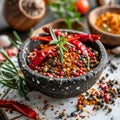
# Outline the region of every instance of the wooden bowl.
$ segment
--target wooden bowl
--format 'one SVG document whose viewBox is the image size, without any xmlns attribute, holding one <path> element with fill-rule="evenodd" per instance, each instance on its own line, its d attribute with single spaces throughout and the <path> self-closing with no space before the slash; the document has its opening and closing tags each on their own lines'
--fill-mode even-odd
<svg viewBox="0 0 120 120">
<path fill-rule="evenodd" d="M 43 7 L 41 13 L 37 16 L 32 16 L 26 13 L 22 6 L 22 1 L 24 0 L 5 0 L 3 9 L 4 11 L 4 16 L 9 25 L 13 27 L 16 30 L 20 31 L 24 31 L 28 30 L 35 25 L 42 19 L 45 14 L 46 10 L 46 7 L 44 1 L 41 1 L 41 4 L 44 4 L 42 5 Z"/>
<path fill-rule="evenodd" d="M 114 34 L 106 32 L 100 29 L 95 25 L 96 21 L 97 18 L 102 14 L 109 11 L 110 12 L 115 12 L 120 14 L 120 6 L 116 5 L 112 6 L 104 6 L 96 8 L 91 11 L 88 16 L 88 25 L 91 32 L 92 33 L 101 35 L 101 40 L 103 43 L 104 44 L 108 46 L 119 46 L 120 44 L 120 35 L 118 34 Z"/>
<path fill-rule="evenodd" d="M 44 27 L 47 27 L 51 25 L 53 27 L 51 28 L 60 29 L 66 29 L 67 27 L 67 26 L 64 19 L 62 18 L 60 19 L 58 19 L 43 26 L 37 29 L 33 32 L 33 36 L 37 34 L 45 32 L 41 29 Z M 78 30 L 82 32 L 85 32 L 85 28 L 83 24 L 80 22 L 73 22 L 72 27 L 73 30 Z"/>
<path fill-rule="evenodd" d="M 29 53 L 30 52 L 35 48 L 39 46 L 42 42 L 43 41 L 32 41 L 28 39 L 24 42 L 18 55 L 18 60 L 21 70 L 23 73 L 26 79 L 26 83 L 28 84 L 30 88 L 34 90 L 39 91 L 44 94 L 51 97 L 60 98 L 68 98 L 77 96 L 84 92 L 93 86 L 96 82 L 100 76 L 107 62 L 107 56 L 106 51 L 104 47 L 100 41 L 89 43 L 91 46 L 92 47 L 99 52 L 99 65 L 97 66 L 92 70 L 84 75 L 72 78 L 60 78 L 48 77 L 34 71 L 27 65 L 27 63 L 26 59 Z M 83 33 L 73 30 L 61 29 L 61 31 L 71 33 L 78 33 L 83 34 Z M 38 34 L 42 36 L 47 35 L 44 33 Z"/>
</svg>

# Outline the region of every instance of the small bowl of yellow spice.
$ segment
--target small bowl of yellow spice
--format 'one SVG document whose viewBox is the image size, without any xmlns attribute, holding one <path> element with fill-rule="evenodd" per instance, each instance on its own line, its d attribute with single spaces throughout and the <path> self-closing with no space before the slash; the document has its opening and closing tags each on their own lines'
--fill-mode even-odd
<svg viewBox="0 0 120 120">
<path fill-rule="evenodd" d="M 104 45 L 111 46 L 119 46 L 120 44 L 120 6 L 116 5 L 111 5 L 113 6 L 104 6 L 96 8 L 91 11 L 88 16 L 88 22 L 89 28 L 91 32 L 92 33 L 101 35 L 101 41 L 102 41 Z"/>
</svg>

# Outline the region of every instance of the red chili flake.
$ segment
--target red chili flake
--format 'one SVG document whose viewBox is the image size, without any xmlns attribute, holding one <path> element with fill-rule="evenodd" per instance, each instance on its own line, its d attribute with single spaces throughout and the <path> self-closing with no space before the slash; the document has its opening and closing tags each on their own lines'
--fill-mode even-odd
<svg viewBox="0 0 120 120">
<path fill-rule="evenodd" d="M 41 96 L 38 96 L 39 99 L 41 99 Z"/>
<path fill-rule="evenodd" d="M 44 75 L 49 76 L 50 76 L 50 73 L 47 73 Z"/>
<path fill-rule="evenodd" d="M 72 47 L 72 52 L 74 52 L 76 50 L 75 47 Z"/>
<path fill-rule="evenodd" d="M 84 73 L 83 70 L 79 69 L 79 71 L 78 72 L 83 74 Z"/>
<path fill-rule="evenodd" d="M 77 63 L 77 61 L 73 61 L 73 64 L 76 65 Z"/>
<path fill-rule="evenodd" d="M 82 115 L 80 116 L 82 119 L 86 117 Z"/>
<path fill-rule="evenodd" d="M 77 71 L 75 74 L 75 76 L 79 76 L 80 75 Z"/>
<path fill-rule="evenodd" d="M 76 114 L 74 115 L 75 119 L 78 115 Z"/>
<path fill-rule="evenodd" d="M 108 94 L 104 94 L 104 98 L 106 103 L 108 104 L 109 102 L 109 95 Z"/>
<path fill-rule="evenodd" d="M 103 86 L 102 83 L 101 85 L 100 83 L 99 88 L 101 88 L 102 90 Z"/>
<path fill-rule="evenodd" d="M 82 105 L 82 100 L 79 99 L 78 101 L 78 105 Z"/>
<path fill-rule="evenodd" d="M 103 95 L 104 95 L 104 91 L 102 90 L 100 90 L 100 94 Z"/>
<path fill-rule="evenodd" d="M 107 90 L 109 88 L 106 84 L 104 87 L 104 90 Z"/>
<path fill-rule="evenodd" d="M 44 100 L 44 104 L 48 104 L 48 101 L 46 100 Z"/>
<path fill-rule="evenodd" d="M 92 111 L 96 110 L 95 109 L 95 107 L 93 107 Z"/>
<path fill-rule="evenodd" d="M 64 74 L 64 72 L 62 70 L 60 73 L 60 76 L 63 76 Z"/>
<path fill-rule="evenodd" d="M 35 47 L 33 51 L 36 52 L 38 51 Z"/>
<path fill-rule="evenodd" d="M 78 60 L 79 58 L 79 56 L 77 56 L 76 55 L 75 60 Z"/>
<path fill-rule="evenodd" d="M 52 108 L 55 106 L 51 105 L 51 109 Z"/>
<path fill-rule="evenodd" d="M 54 75 L 55 78 L 59 78 L 59 76 L 58 75 Z"/>
<path fill-rule="evenodd" d="M 56 63 L 57 67 L 58 66 L 62 64 L 59 62 Z"/>
</svg>

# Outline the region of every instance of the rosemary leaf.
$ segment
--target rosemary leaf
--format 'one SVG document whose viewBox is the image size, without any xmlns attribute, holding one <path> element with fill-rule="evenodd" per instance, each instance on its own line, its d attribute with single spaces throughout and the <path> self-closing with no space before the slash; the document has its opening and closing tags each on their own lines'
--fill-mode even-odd
<svg viewBox="0 0 120 120">
<path fill-rule="evenodd" d="M 61 47 L 60 50 L 60 61 L 63 65 L 64 60 L 63 62 L 63 51 Z"/>
<path fill-rule="evenodd" d="M 53 40 L 56 40 L 57 41 L 56 35 L 55 35 L 51 26 L 49 26 L 51 37 L 52 35 Z"/>
<path fill-rule="evenodd" d="M 10 37 L 9 39 L 11 43 L 14 47 L 18 48 L 18 46 Z"/>
<path fill-rule="evenodd" d="M 15 36 L 16 40 L 20 41 L 22 43 L 21 39 L 16 31 L 13 31 L 13 35 Z"/>
<path fill-rule="evenodd" d="M 4 66 L 2 66 L 2 71 L 7 72 L 9 72 L 14 74 L 17 73 L 13 70 L 9 70 L 11 69 Z"/>
<path fill-rule="evenodd" d="M 50 44 L 54 44 L 59 42 L 55 40 L 54 40 L 53 40 L 48 43 Z"/>
<path fill-rule="evenodd" d="M 67 48 L 63 47 L 63 50 L 67 52 L 69 50 Z"/>
<path fill-rule="evenodd" d="M 0 83 L 3 84 L 3 85 L 8 87 L 12 89 L 17 89 L 15 86 L 8 84 L 5 82 L 1 80 L 0 79 Z"/>
<path fill-rule="evenodd" d="M 69 46 L 76 47 L 68 42 L 65 43 Z"/>
<path fill-rule="evenodd" d="M 25 99 L 29 100 L 27 94 L 29 89 L 28 88 L 26 82 L 25 84 L 25 79 L 23 75 L 19 70 L 17 67 L 17 65 L 13 63 L 13 61 L 8 57 L 3 49 L 0 49 L 0 52 L 4 55 L 7 60 L 7 62 L 4 62 L 0 67 L 0 83 L 4 85 L 5 86 L 9 87 L 10 89 L 14 89 L 18 91 L 22 97 L 23 96 Z"/>
</svg>

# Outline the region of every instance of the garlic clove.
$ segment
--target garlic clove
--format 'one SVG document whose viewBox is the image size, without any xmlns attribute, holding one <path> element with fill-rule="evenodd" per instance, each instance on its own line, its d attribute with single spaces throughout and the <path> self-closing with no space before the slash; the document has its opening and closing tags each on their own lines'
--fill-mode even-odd
<svg viewBox="0 0 120 120">
<path fill-rule="evenodd" d="M 0 35 L 0 48 L 3 48 L 8 47 L 12 44 L 11 43 L 8 36 L 6 35 Z"/>
<path fill-rule="evenodd" d="M 120 54 L 120 46 L 113 48 L 112 51 L 114 54 Z"/>
</svg>

